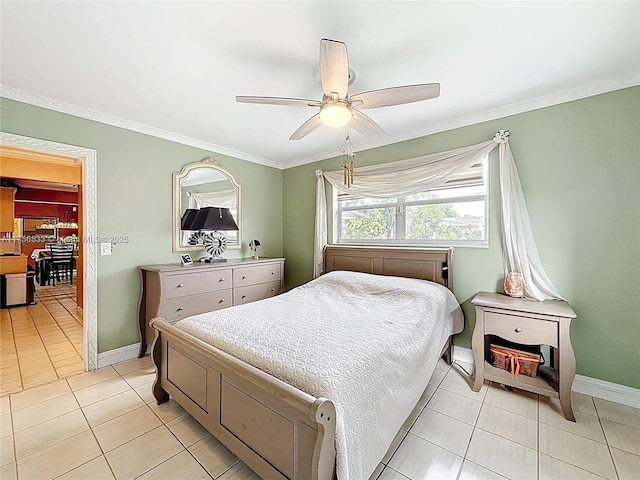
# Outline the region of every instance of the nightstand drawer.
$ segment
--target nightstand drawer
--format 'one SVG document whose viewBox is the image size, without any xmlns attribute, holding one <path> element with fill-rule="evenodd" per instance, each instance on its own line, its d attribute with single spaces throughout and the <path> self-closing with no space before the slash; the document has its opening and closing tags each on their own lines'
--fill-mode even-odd
<svg viewBox="0 0 640 480">
<path fill-rule="evenodd" d="M 230 269 L 199 272 L 190 271 L 185 273 L 164 275 L 166 298 L 170 299 L 227 289 L 232 287 L 232 272 Z"/>
<path fill-rule="evenodd" d="M 484 314 L 484 331 L 485 335 L 496 335 L 512 342 L 524 344 L 546 344 L 554 347 L 558 347 L 558 322 L 524 317 L 485 311 Z"/>
<path fill-rule="evenodd" d="M 277 263 L 273 263 L 269 264 L 259 265 L 242 268 L 237 268 L 233 271 L 234 283 L 234 287 L 239 287 L 261 283 L 281 280 L 281 264 Z"/>
<path fill-rule="evenodd" d="M 165 317 L 167 321 L 174 322 L 187 317 L 232 306 L 232 289 L 227 289 L 214 292 L 171 299 L 166 301 L 165 306 Z"/>
<path fill-rule="evenodd" d="M 281 281 L 274 281 L 276 282 L 271 282 L 248 286 L 234 289 L 234 305 L 239 305 L 275 296 L 281 293 Z"/>
</svg>

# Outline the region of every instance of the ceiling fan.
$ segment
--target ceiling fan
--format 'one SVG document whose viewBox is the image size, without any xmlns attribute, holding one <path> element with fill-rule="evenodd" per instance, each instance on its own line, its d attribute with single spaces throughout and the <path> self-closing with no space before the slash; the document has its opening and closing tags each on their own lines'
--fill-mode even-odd
<svg viewBox="0 0 640 480">
<path fill-rule="evenodd" d="M 338 127 L 348 125 L 363 134 L 385 134 L 384 130 L 374 121 L 359 110 L 405 104 L 435 98 L 440 95 L 440 84 L 436 83 L 408 85 L 368 91 L 351 96 L 348 95 L 349 69 L 346 45 L 342 42 L 322 38 L 320 43 L 319 64 L 323 95 L 321 101 L 279 97 L 236 96 L 237 102 L 291 106 L 305 106 L 319 108 L 319 112 L 304 123 L 291 135 L 290 140 L 299 140 L 323 124 L 329 126 Z"/>
</svg>

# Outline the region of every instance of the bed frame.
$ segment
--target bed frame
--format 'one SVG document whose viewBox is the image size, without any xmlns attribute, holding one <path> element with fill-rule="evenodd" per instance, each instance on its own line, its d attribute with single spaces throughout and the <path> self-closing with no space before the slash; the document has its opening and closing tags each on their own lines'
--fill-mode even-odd
<svg viewBox="0 0 640 480">
<path fill-rule="evenodd" d="M 171 396 L 222 443 L 264 479 L 332 480 L 335 475 L 335 407 L 329 399 L 313 397 L 172 326 L 159 316 L 150 322 L 156 333 L 151 356 L 158 372 L 152 389 L 158 404 L 168 401 Z M 384 248 L 329 246 L 325 248 L 324 264 L 325 271 L 344 270 L 431 280 L 451 288 L 452 249 Z M 450 364 L 451 358 L 451 337 L 443 347 L 443 354 Z"/>
</svg>

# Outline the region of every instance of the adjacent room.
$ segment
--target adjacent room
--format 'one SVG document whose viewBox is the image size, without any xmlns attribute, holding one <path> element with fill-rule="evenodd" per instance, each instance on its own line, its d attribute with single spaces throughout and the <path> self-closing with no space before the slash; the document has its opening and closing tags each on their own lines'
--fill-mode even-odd
<svg viewBox="0 0 640 480">
<path fill-rule="evenodd" d="M 35 154 L 32 161 L 13 157 L 10 150 L 2 150 L 3 169 L 2 185 L 4 218 L 13 219 L 13 231 L 10 239 L 4 238 L 1 244 L 6 261 L 20 260 L 20 265 L 10 272 L 5 264 L 3 272 L 6 280 L 2 303 L 3 374 L 0 380 L 0 390 L 3 395 L 16 392 L 83 372 L 82 280 L 78 278 L 77 264 L 79 258 L 78 237 L 79 199 L 79 185 L 39 180 L 48 176 L 54 180 L 79 181 L 81 168 L 41 162 Z M 10 178 L 5 174 L 20 175 Z"/>
<path fill-rule="evenodd" d="M 640 459 L 640 2 L 589 2 L 310 1 L 306 2 L 49 2 L 0 0 L 0 299 L 0 478 L 21 480 L 62 478 L 374 480 L 465 479 L 638 479 Z"/>
</svg>

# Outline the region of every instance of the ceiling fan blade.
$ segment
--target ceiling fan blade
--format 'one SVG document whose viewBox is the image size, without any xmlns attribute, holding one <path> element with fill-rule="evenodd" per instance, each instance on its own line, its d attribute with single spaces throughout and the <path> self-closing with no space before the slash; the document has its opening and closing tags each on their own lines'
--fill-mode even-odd
<svg viewBox="0 0 640 480">
<path fill-rule="evenodd" d="M 279 97 L 269 97 L 247 96 L 236 96 L 236 101 L 242 103 L 265 104 L 273 105 L 296 106 L 306 106 L 319 107 L 322 103 L 314 100 L 311 100 Z"/>
<path fill-rule="evenodd" d="M 423 84 L 400 86 L 370 91 L 357 94 L 350 98 L 352 105 L 360 109 L 374 108 L 404 104 L 426 100 L 438 97 L 440 93 L 440 84 L 435 83 Z"/>
<path fill-rule="evenodd" d="M 299 127 L 293 134 L 290 138 L 290 140 L 298 140 L 304 137 L 320 126 L 322 124 L 319 113 L 312 117 Z"/>
<path fill-rule="evenodd" d="M 332 97 L 332 93 L 337 93 L 340 99 L 345 99 L 347 96 L 348 82 L 349 78 L 347 49 L 345 43 L 327 39 L 322 39 L 320 43 L 320 68 L 322 85 L 324 93 L 327 97 Z"/>
<path fill-rule="evenodd" d="M 373 134 L 374 135 L 381 135 L 386 133 L 376 122 L 374 122 L 371 118 L 355 109 L 351 109 L 352 117 L 348 125 L 352 127 L 356 130 L 365 135 Z"/>
</svg>

